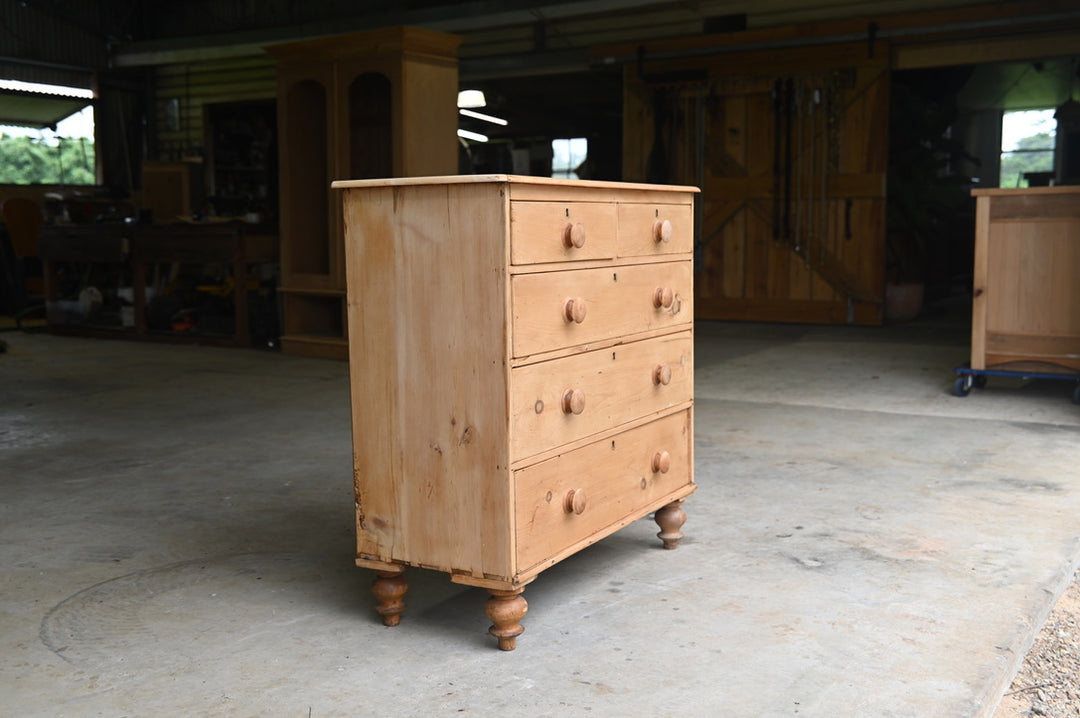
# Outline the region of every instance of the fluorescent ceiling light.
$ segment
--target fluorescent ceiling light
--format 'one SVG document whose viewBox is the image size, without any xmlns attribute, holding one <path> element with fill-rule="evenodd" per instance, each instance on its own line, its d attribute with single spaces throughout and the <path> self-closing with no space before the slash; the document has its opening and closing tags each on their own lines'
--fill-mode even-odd
<svg viewBox="0 0 1080 718">
<path fill-rule="evenodd" d="M 457 134 L 458 136 L 465 139 L 470 139 L 479 142 L 486 142 L 490 139 L 485 135 L 461 129 L 457 129 Z"/>
<path fill-rule="evenodd" d="M 506 126 L 508 124 L 507 120 L 471 110 L 469 109 L 459 109 L 459 113 L 462 115 L 502 126 Z"/>
<path fill-rule="evenodd" d="M 479 90 L 463 90 L 458 93 L 457 106 L 460 108 L 476 108 L 486 106 L 486 100 L 483 91 Z"/>
</svg>

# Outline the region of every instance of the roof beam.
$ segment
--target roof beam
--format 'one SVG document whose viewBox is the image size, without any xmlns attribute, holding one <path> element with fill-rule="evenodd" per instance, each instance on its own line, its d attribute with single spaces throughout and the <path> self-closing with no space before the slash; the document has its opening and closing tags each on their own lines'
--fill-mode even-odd
<svg viewBox="0 0 1080 718">
<path fill-rule="evenodd" d="M 559 2 L 480 2 L 458 3 L 428 9 L 374 13 L 356 17 L 317 22 L 299 26 L 120 44 L 113 47 L 110 62 L 113 67 L 147 66 L 221 59 L 260 54 L 266 46 L 277 43 L 400 25 L 407 25 L 454 33 L 463 33 L 500 27 L 531 24 L 548 20 L 563 20 L 599 14 L 632 11 L 644 8 L 686 4 L 678 0 L 563 0 Z"/>
</svg>

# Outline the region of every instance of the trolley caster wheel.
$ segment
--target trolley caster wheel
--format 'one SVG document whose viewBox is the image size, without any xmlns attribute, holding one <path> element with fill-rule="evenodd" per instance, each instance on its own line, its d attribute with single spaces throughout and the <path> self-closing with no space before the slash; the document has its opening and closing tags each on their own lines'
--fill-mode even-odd
<svg viewBox="0 0 1080 718">
<path fill-rule="evenodd" d="M 956 395 L 959 397 L 965 397 L 969 394 L 974 382 L 974 377 L 971 375 L 963 375 L 957 379 L 954 386 Z"/>
</svg>

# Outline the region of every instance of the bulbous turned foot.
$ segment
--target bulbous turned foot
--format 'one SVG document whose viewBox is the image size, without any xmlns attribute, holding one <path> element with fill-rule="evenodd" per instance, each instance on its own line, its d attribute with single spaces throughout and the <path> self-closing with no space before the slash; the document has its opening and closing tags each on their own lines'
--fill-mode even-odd
<svg viewBox="0 0 1080 718">
<path fill-rule="evenodd" d="M 498 639 L 498 646 L 500 650 L 509 651 L 516 649 L 516 637 L 525 631 L 520 622 L 528 610 L 528 605 L 522 594 L 523 588 L 512 590 L 506 590 L 488 589 L 491 596 L 485 606 L 485 612 L 493 624 L 489 629 L 489 633 Z"/>
<path fill-rule="evenodd" d="M 683 500 L 678 500 L 656 511 L 654 518 L 661 530 L 657 535 L 663 542 L 664 549 L 674 550 L 683 536 L 680 530 L 687 519 L 686 513 L 681 507 Z"/>
<path fill-rule="evenodd" d="M 408 588 L 408 582 L 404 574 L 404 568 L 396 571 L 376 571 L 377 578 L 373 581 L 372 590 L 378 602 L 376 610 L 383 618 L 384 625 L 391 627 L 399 624 L 405 608 L 404 597 Z"/>
</svg>

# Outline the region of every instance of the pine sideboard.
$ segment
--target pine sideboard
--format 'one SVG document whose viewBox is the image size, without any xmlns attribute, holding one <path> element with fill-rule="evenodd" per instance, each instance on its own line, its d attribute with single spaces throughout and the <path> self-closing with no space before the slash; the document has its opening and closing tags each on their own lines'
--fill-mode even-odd
<svg viewBox="0 0 1080 718">
<path fill-rule="evenodd" d="M 971 369 L 1077 375 L 1080 369 L 1080 186 L 1060 186 L 1013 189 L 988 189 L 971 191 L 976 200 L 976 224 L 974 258 Z"/>
<path fill-rule="evenodd" d="M 693 205 L 696 188 L 498 175 L 335 181 L 343 200 L 356 520 L 356 565 L 376 571 L 373 588 L 384 623 L 396 626 L 404 609 L 407 566 L 447 572 L 453 582 L 485 588 L 491 595 L 485 607 L 500 649 L 513 650 L 527 606 L 523 588 L 548 567 L 654 511 L 664 547 L 676 548 L 686 516 L 680 504 L 693 490 Z"/>
</svg>

